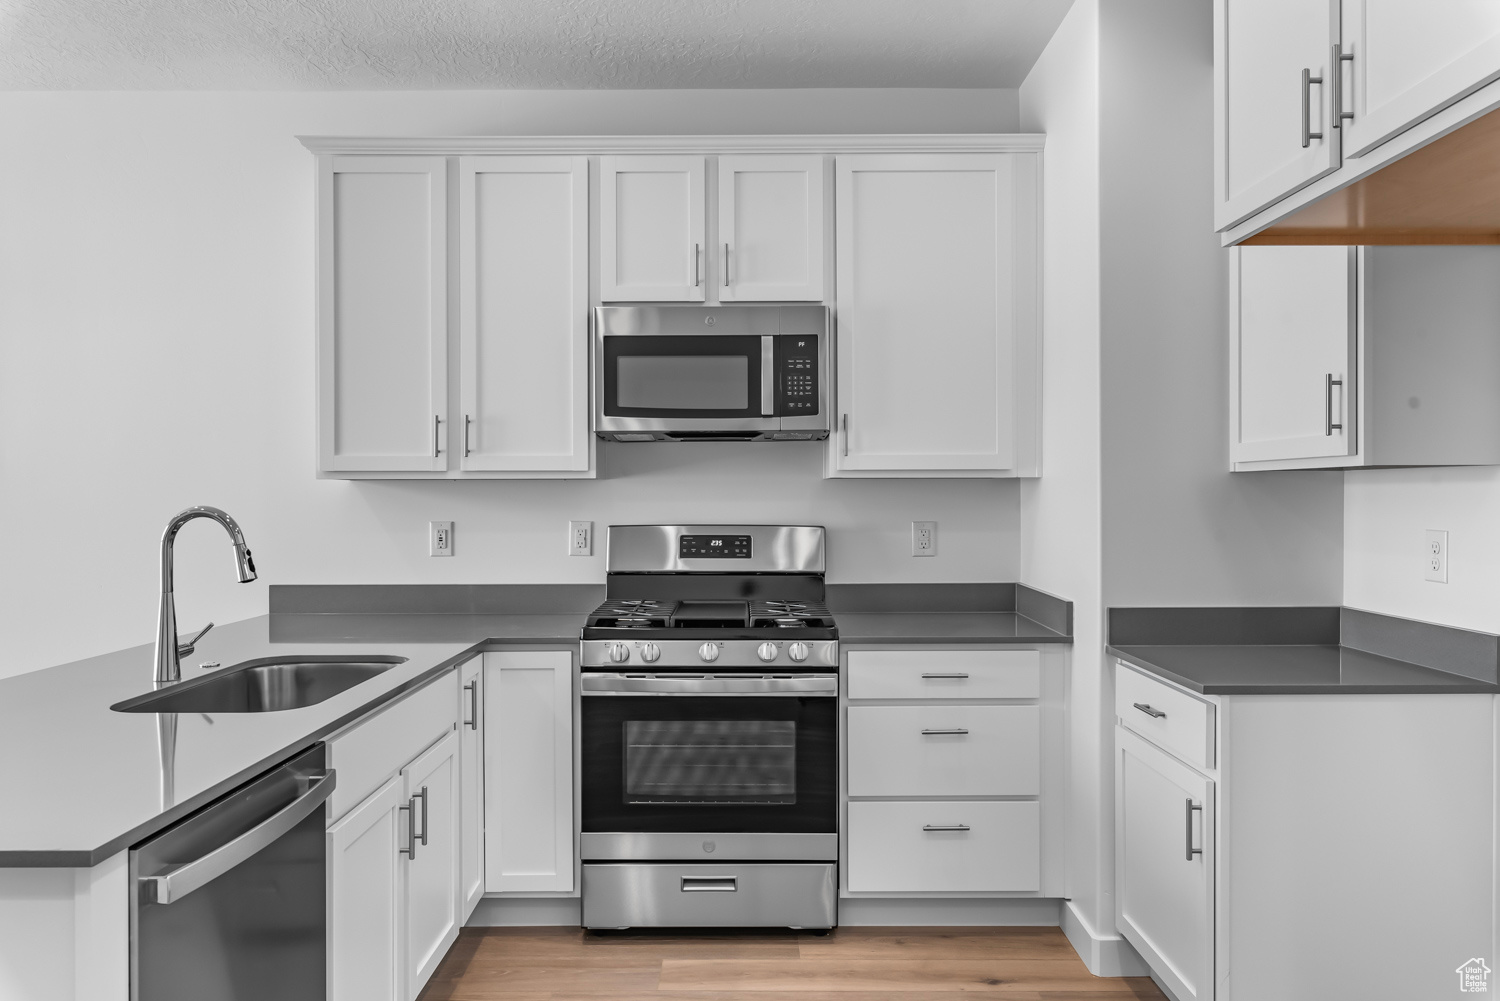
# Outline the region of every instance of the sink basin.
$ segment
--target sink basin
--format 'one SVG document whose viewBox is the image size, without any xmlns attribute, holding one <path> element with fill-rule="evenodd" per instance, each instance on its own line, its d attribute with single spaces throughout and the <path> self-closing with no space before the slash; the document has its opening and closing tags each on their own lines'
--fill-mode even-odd
<svg viewBox="0 0 1500 1001">
<path fill-rule="evenodd" d="M 318 704 L 406 661 L 402 656 L 366 656 L 354 657 L 322 656 L 293 656 L 253 660 L 115 704 L 111 709 L 123 712 L 169 713 L 173 712 L 234 713 L 276 712 Z"/>
</svg>

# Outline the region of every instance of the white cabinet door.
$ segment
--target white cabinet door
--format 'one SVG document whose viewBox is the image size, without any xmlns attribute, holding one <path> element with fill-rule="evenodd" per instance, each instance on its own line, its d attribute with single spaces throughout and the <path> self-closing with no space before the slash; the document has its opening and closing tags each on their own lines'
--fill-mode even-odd
<svg viewBox="0 0 1500 1001">
<path fill-rule="evenodd" d="M 1118 928 L 1181 1001 L 1205 1001 L 1214 995 L 1215 808 L 1213 782 L 1125 729 L 1116 726 L 1116 900 Z"/>
<path fill-rule="evenodd" d="M 404 850 L 407 835 L 402 780 L 396 775 L 327 830 L 327 948 L 328 994 L 330 1001 L 406 1001 L 404 931 Z"/>
<path fill-rule="evenodd" d="M 1355 427 L 1357 310 L 1354 250 L 1347 247 L 1233 247 L 1230 253 L 1231 460 L 1235 462 L 1354 455 L 1358 438 Z"/>
<path fill-rule="evenodd" d="M 452 731 L 403 769 L 404 790 L 416 835 L 406 859 L 406 966 L 408 977 L 406 999 L 415 999 L 458 935 L 460 876 L 459 862 L 458 735 Z"/>
<path fill-rule="evenodd" d="M 1035 158 L 1027 154 L 843 155 L 837 161 L 837 345 L 838 431 L 831 445 L 837 470 L 1013 473 L 1017 470 L 1017 340 L 1035 328 Z"/>
<path fill-rule="evenodd" d="M 705 161 L 702 156 L 680 155 L 668 156 L 622 155 L 601 157 L 600 296 L 602 301 L 705 301 Z"/>
<path fill-rule="evenodd" d="M 447 401 L 447 210 L 445 157 L 320 157 L 318 200 L 318 358 L 319 464 L 324 472 L 439 471 L 447 469 L 446 423 Z"/>
<path fill-rule="evenodd" d="M 485 891 L 573 891 L 575 869 L 573 802 L 573 655 L 568 650 L 484 653 L 485 851 Z"/>
<path fill-rule="evenodd" d="M 484 893 L 484 786 L 482 724 L 482 657 L 476 657 L 460 667 L 459 754 L 460 799 L 461 919 L 467 920 Z"/>
<path fill-rule="evenodd" d="M 721 301 L 821 301 L 824 297 L 824 158 L 819 155 L 725 155 L 718 157 L 718 296 Z"/>
<path fill-rule="evenodd" d="M 588 163 L 586 157 L 472 156 L 459 158 L 461 426 L 456 428 L 463 470 L 522 471 L 588 470 L 591 456 L 588 422 Z"/>
<path fill-rule="evenodd" d="M 1332 47 L 1338 39 L 1339 0 L 1215 0 L 1215 34 L 1216 226 L 1222 230 L 1339 167 L 1339 130 L 1331 127 Z"/>
<path fill-rule="evenodd" d="M 1359 156 L 1500 76 L 1500 5 L 1490 0 L 1447 0 L 1418 4 L 1407 0 L 1342 0 L 1342 51 L 1353 56 L 1345 71 L 1346 91 L 1342 105 L 1355 116 L 1342 124 L 1344 156 Z"/>
</svg>

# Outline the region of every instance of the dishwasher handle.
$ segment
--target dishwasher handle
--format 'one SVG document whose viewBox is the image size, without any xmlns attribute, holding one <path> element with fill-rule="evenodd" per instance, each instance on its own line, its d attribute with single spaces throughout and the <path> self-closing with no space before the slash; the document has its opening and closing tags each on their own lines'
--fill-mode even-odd
<svg viewBox="0 0 1500 1001">
<path fill-rule="evenodd" d="M 199 889 L 270 845 L 293 829 L 326 801 L 335 788 L 336 772 L 330 769 L 313 780 L 304 793 L 281 810 L 228 843 L 191 862 L 176 867 L 163 874 L 139 878 L 146 901 L 161 904 L 171 904 Z"/>
</svg>

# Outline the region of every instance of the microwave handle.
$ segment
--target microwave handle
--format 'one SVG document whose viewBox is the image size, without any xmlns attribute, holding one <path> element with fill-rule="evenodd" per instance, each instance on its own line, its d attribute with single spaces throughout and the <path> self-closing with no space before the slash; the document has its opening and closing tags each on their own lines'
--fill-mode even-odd
<svg viewBox="0 0 1500 1001">
<path fill-rule="evenodd" d="M 775 416 L 775 405 L 775 339 L 773 335 L 761 335 L 761 407 L 763 416 Z"/>
</svg>

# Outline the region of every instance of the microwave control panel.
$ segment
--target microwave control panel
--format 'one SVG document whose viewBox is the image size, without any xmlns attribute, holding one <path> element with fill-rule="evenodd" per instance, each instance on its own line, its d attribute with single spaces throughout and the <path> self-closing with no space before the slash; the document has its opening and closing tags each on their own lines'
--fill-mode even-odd
<svg viewBox="0 0 1500 1001">
<path fill-rule="evenodd" d="M 818 339 L 816 335 L 778 335 L 775 356 L 777 369 L 776 390 L 776 415 L 781 416 L 804 416 L 817 415 L 819 407 Z"/>
</svg>

